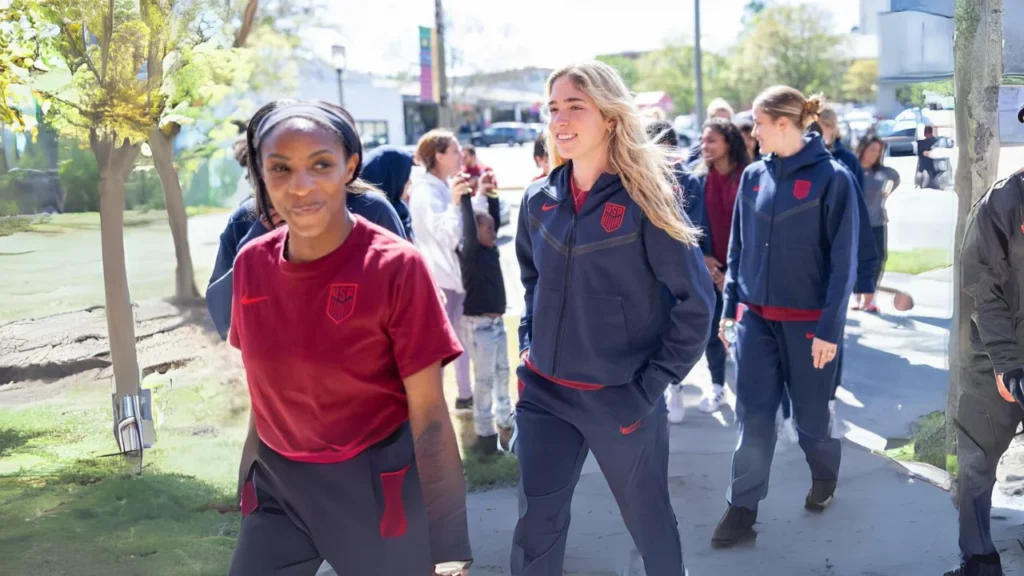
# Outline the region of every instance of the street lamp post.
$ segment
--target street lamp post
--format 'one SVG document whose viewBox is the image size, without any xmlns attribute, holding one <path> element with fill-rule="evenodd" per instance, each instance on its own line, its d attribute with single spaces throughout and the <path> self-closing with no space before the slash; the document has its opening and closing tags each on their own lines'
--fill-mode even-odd
<svg viewBox="0 0 1024 576">
<path fill-rule="evenodd" d="M 700 21 L 700 0 L 695 0 L 694 4 L 695 14 L 695 22 L 694 55 L 695 79 L 695 114 L 697 122 L 697 127 L 703 125 L 705 112 L 704 108 L 702 64 L 702 59 Z"/>
<path fill-rule="evenodd" d="M 339 105 L 344 106 L 344 98 L 343 77 L 346 66 L 346 50 L 344 46 L 338 45 L 332 46 L 332 61 L 337 73 Z"/>
</svg>

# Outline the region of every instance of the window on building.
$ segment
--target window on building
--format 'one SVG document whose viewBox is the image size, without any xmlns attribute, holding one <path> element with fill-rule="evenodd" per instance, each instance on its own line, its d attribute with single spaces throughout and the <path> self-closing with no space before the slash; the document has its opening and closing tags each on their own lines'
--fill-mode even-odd
<svg viewBox="0 0 1024 576">
<path fill-rule="evenodd" d="M 363 146 L 366 151 L 389 143 L 388 134 L 388 125 L 387 121 L 373 120 L 356 120 L 356 127 Z"/>
</svg>

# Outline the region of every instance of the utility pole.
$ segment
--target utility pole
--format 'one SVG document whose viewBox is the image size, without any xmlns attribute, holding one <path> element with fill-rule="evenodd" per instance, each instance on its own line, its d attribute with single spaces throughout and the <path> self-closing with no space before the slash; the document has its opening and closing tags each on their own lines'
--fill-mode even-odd
<svg viewBox="0 0 1024 576">
<path fill-rule="evenodd" d="M 695 75 L 695 113 L 697 126 L 702 126 L 704 122 L 705 111 L 704 107 L 703 96 L 702 60 L 701 41 L 700 0 L 694 0 L 695 18 L 694 55 L 695 61 L 694 65 Z"/>
<path fill-rule="evenodd" d="M 454 128 L 452 125 L 452 119 L 447 90 L 447 73 L 445 59 L 444 14 L 442 0 L 435 0 L 435 24 L 437 43 L 437 61 L 434 65 L 438 67 L 439 96 L 438 107 L 438 123 L 440 128 Z"/>
</svg>

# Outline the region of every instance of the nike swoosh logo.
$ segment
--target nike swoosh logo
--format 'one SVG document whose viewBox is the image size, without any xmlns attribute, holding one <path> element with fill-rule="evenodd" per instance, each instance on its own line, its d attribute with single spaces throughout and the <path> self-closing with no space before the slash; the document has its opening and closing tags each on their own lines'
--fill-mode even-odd
<svg viewBox="0 0 1024 576">
<path fill-rule="evenodd" d="M 634 423 L 628 426 L 620 426 L 620 431 L 622 435 L 627 435 L 631 434 L 637 430 L 643 422 L 643 418 Z"/>
<path fill-rule="evenodd" d="M 546 204 L 542 205 L 542 211 L 546 212 L 556 208 L 560 205 L 556 203 L 557 204 L 550 204 L 552 205 Z"/>
<path fill-rule="evenodd" d="M 269 296 L 265 296 L 255 297 L 244 296 L 241 301 L 242 305 L 249 305 L 261 302 L 267 300 L 269 300 Z"/>
<path fill-rule="evenodd" d="M 809 332 L 805 334 L 806 339 L 814 339 L 815 337 L 815 333 L 813 333 Z"/>
</svg>

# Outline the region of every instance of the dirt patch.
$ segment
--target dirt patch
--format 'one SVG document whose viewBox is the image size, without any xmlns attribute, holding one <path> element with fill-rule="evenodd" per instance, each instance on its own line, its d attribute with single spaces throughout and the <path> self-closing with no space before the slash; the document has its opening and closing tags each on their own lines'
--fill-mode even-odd
<svg viewBox="0 0 1024 576">
<path fill-rule="evenodd" d="M 84 310 L 34 319 L 13 321 L 0 325 L 0 385 L 31 380 L 53 381 L 89 371 L 110 367 L 110 353 L 105 314 L 103 307 L 94 307 Z M 201 355 L 202 350 L 219 340 L 213 330 L 203 305 L 180 306 L 156 299 L 136 304 L 136 342 L 143 376 L 182 367 Z"/>
</svg>

